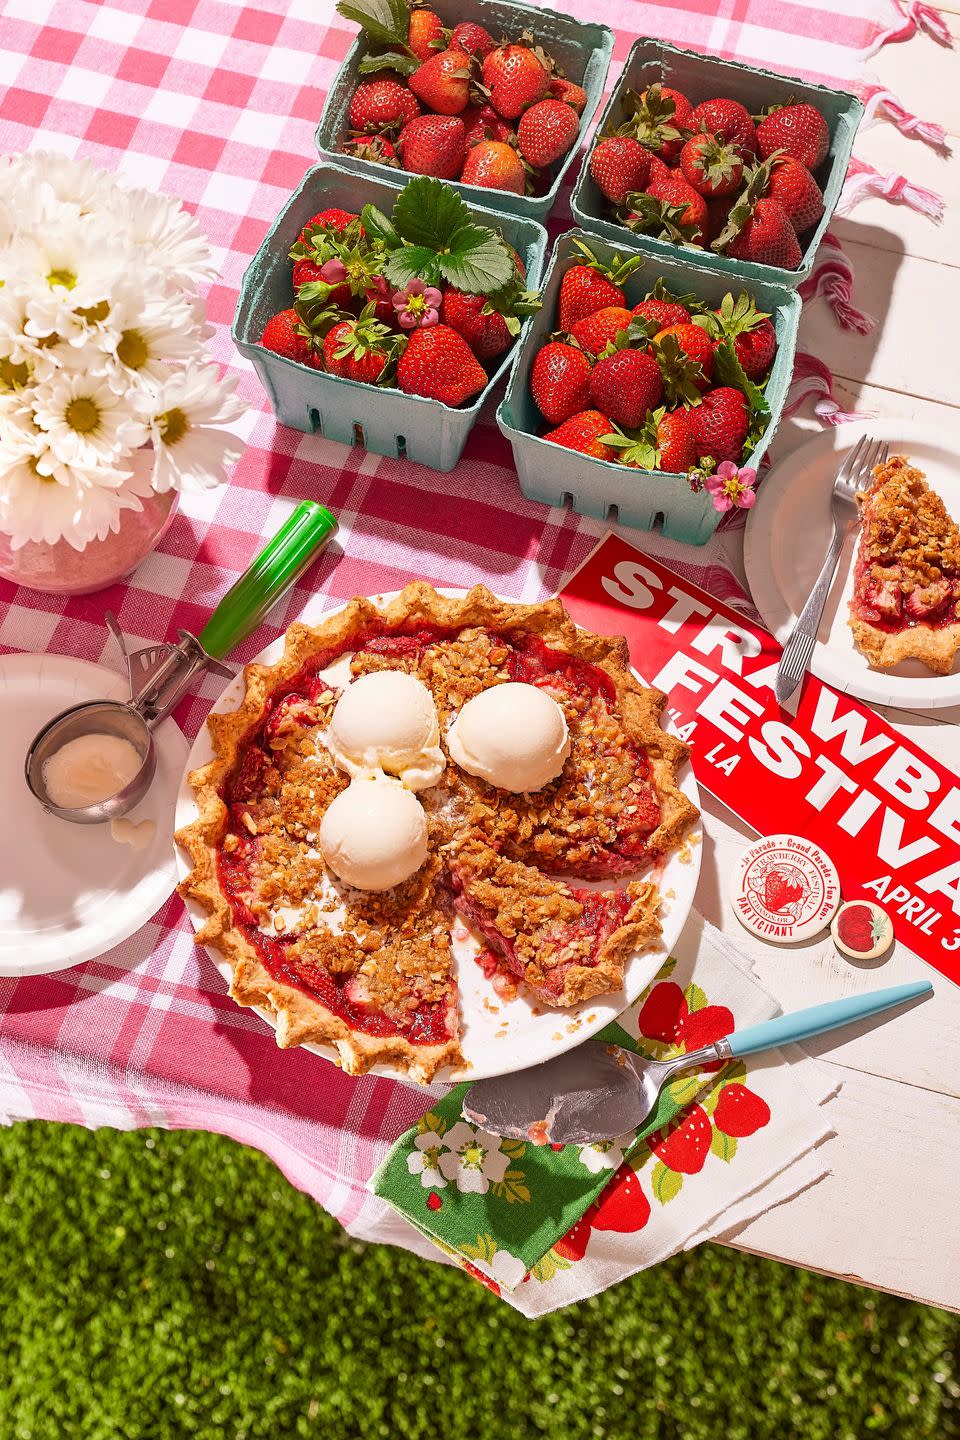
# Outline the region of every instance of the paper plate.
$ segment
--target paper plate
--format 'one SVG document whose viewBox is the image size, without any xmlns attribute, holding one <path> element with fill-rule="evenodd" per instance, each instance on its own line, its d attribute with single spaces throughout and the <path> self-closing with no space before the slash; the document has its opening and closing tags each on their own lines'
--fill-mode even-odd
<svg viewBox="0 0 960 1440">
<path fill-rule="evenodd" d="M 960 521 L 960 432 L 938 431 L 918 422 L 886 419 L 827 428 L 772 468 L 761 485 L 755 507 L 749 512 L 744 543 L 744 561 L 753 601 L 766 626 L 781 643 L 785 642 L 814 584 L 832 535 L 831 494 L 833 479 L 844 457 L 864 434 L 888 443 L 891 454 L 903 453 L 923 472 L 955 520 Z M 816 676 L 836 689 L 873 703 L 923 711 L 960 704 L 960 658 L 949 676 L 936 676 L 916 661 L 907 661 L 889 670 L 872 669 L 855 645 L 847 620 L 858 531 L 854 531 L 841 556 L 834 584 L 826 604 L 810 668 Z"/>
<path fill-rule="evenodd" d="M 627 963 L 624 990 L 566 1009 L 549 1008 L 521 996 L 502 1002 L 471 957 L 457 958 L 462 1035 L 461 1046 L 468 1067 L 459 1072 L 441 1071 L 437 1079 L 444 1083 L 460 1079 L 478 1080 L 527 1068 L 568 1050 L 601 1030 L 646 989 L 679 937 L 693 903 L 701 862 L 701 832 L 695 828 L 682 849 L 671 854 L 663 867 L 659 886 L 664 897 L 660 915 L 663 933 L 657 946 L 632 956 Z M 185 775 L 213 757 L 206 725 L 192 747 L 177 806 L 177 829 L 198 818 L 194 793 Z M 236 708 L 245 692 L 241 675 L 229 683 L 213 708 L 222 714 Z M 699 792 L 689 764 L 680 772 L 681 789 L 699 807 Z M 283 655 L 282 638 L 255 657 L 259 663 L 273 664 Z M 219 952 L 210 948 L 209 957 L 229 982 L 233 969 Z M 196 929 L 207 915 L 195 901 L 187 900 L 187 910 Z M 338 1059 L 333 1046 L 307 1045 L 301 1047 L 332 1060 Z M 378 1065 L 372 1072 L 408 1080 L 406 1074 L 388 1065 Z M 181 877 L 189 871 L 185 856 L 177 852 Z M 257 1007 L 256 1012 L 273 1028 L 274 1020 L 268 1012 Z M 372 597 L 377 605 L 389 601 L 394 595 Z M 464 593 L 445 589 L 447 595 Z"/>
<path fill-rule="evenodd" d="M 129 816 L 134 822 L 151 818 L 157 827 L 150 843 L 140 851 L 112 839 L 109 825 L 76 826 L 47 814 L 29 791 L 23 773 L 25 754 L 37 730 L 58 712 L 76 703 L 101 698 L 127 699 L 125 679 L 112 670 L 66 656 L 14 653 L 0 657 L 0 790 L 4 807 L 0 852 L 0 976 L 35 975 L 63 969 L 101 954 L 134 933 L 169 897 L 178 881 L 172 843 L 174 803 L 189 745 L 170 718 L 156 729 L 157 773 L 149 794 Z"/>
</svg>

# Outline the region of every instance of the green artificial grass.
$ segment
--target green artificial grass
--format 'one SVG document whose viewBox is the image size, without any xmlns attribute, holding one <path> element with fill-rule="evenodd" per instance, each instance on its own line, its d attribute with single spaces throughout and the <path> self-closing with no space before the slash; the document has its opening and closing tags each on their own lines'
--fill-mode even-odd
<svg viewBox="0 0 960 1440">
<path fill-rule="evenodd" d="M 87 1132 L 35 1122 L 0 1132 L 0 1334 L 0 1440 L 163 1440 L 186 1435 L 212 1440 L 282 1440 L 299 1436 L 486 1440 L 547 1434 L 569 1440 L 861 1440 L 872 1436 L 941 1440 L 960 1435 L 959 1321 L 949 1314 L 711 1246 L 683 1255 L 581 1306 L 529 1323 L 464 1275 L 389 1248 L 357 1244 L 257 1153 L 207 1134 Z M 893 1205 L 883 1223 L 896 1225 Z"/>
</svg>

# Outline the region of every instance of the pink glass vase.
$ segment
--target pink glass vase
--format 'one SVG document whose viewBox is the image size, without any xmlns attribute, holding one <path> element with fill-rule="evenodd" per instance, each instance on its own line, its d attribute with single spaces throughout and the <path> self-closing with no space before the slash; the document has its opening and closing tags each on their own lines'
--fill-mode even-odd
<svg viewBox="0 0 960 1440">
<path fill-rule="evenodd" d="M 178 493 L 172 491 L 162 494 L 151 493 L 141 499 L 142 511 L 123 510 L 119 518 L 119 530 L 102 540 L 93 539 L 80 552 L 63 539 L 55 543 L 29 542 L 14 551 L 9 535 L 0 531 L 0 576 L 16 584 L 40 591 L 69 595 L 87 594 L 107 587 L 129 574 L 160 543 L 176 513 Z"/>
</svg>

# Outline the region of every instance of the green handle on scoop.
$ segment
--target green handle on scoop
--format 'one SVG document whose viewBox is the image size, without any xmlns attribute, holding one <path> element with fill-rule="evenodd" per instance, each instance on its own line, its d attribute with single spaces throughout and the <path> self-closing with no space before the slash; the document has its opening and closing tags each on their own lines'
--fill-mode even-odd
<svg viewBox="0 0 960 1440">
<path fill-rule="evenodd" d="M 221 660 L 249 634 L 303 573 L 318 553 L 337 531 L 338 523 L 331 511 L 316 502 L 305 501 L 298 505 L 281 528 L 222 599 L 198 637 L 208 655 Z"/>
</svg>

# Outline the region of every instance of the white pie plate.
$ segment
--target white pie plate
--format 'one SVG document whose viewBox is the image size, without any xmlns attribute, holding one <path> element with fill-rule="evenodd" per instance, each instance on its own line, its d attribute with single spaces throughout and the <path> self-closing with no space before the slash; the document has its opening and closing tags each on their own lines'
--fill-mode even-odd
<svg viewBox="0 0 960 1440">
<path fill-rule="evenodd" d="M 886 419 L 846 424 L 824 430 L 772 468 L 759 489 L 756 506 L 749 512 L 744 542 L 744 561 L 753 601 L 766 626 L 782 644 L 787 639 L 816 579 L 832 535 L 831 494 L 833 479 L 843 459 L 864 433 L 888 443 L 891 454 L 904 453 L 922 471 L 953 517 L 960 522 L 960 428 L 953 434 L 913 421 Z M 889 670 L 872 669 L 855 644 L 847 620 L 858 531 L 854 531 L 840 558 L 836 577 L 827 601 L 811 663 L 812 673 L 838 690 L 871 702 L 904 709 L 933 710 L 960 703 L 960 656 L 951 674 L 939 677 L 912 659 Z"/>
<path fill-rule="evenodd" d="M 632 955 L 627 964 L 623 990 L 567 1009 L 555 1009 L 535 1003 L 521 995 L 509 1002 L 502 1001 L 471 958 L 457 960 L 461 1025 L 461 1047 L 466 1063 L 464 1069 L 441 1071 L 436 1078 L 440 1083 L 497 1076 L 531 1067 L 576 1046 L 602 1029 L 643 993 L 678 939 L 692 906 L 700 870 L 702 847 L 700 829 L 691 830 L 682 849 L 671 854 L 661 869 L 660 886 L 664 897 L 660 914 L 663 932 L 657 947 Z M 177 829 L 194 821 L 198 814 L 193 790 L 186 779 L 189 772 L 213 758 L 207 725 L 203 726 L 190 753 L 177 804 Z M 238 707 L 244 692 L 242 674 L 231 681 L 213 707 L 216 712 L 226 713 Z M 679 775 L 682 791 L 699 807 L 699 792 L 689 763 Z M 284 643 L 282 637 L 255 657 L 259 663 L 273 664 L 281 657 Z M 233 969 L 219 952 L 208 947 L 208 955 L 229 983 Z M 338 1054 L 333 1046 L 307 1044 L 302 1048 L 336 1062 Z M 206 916 L 196 901 L 187 900 L 187 910 L 196 929 Z M 403 1080 L 410 1078 L 392 1065 L 376 1065 L 372 1072 Z M 273 1028 L 274 1018 L 265 1010 L 255 1006 L 257 1014 Z M 185 855 L 177 851 L 181 877 L 189 871 Z M 394 598 L 394 594 L 371 597 L 378 606 Z M 463 594 L 460 590 L 444 589 L 446 596 Z"/>
<path fill-rule="evenodd" d="M 0 976 L 36 975 L 61 970 L 101 954 L 136 932 L 172 894 L 177 878 L 172 842 L 174 804 L 188 743 L 172 719 L 165 720 L 156 730 L 157 772 L 149 793 L 129 816 L 135 823 L 148 818 L 157 826 L 149 844 L 140 851 L 112 839 L 109 824 L 79 826 L 48 815 L 28 790 L 23 769 L 27 748 L 40 727 L 67 706 L 99 698 L 127 699 L 126 682 L 117 672 L 71 657 L 13 652 L 0 658 L 0 793 L 4 804 L 0 835 Z"/>
</svg>

